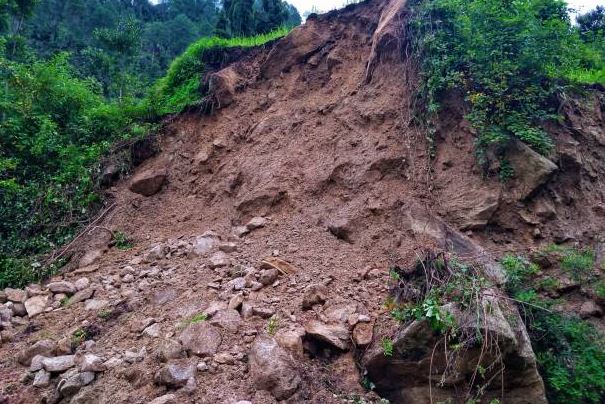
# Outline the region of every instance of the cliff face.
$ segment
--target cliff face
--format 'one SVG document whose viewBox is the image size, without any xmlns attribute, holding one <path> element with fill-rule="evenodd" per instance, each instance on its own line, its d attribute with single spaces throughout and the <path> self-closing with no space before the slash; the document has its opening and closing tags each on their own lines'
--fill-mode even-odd
<svg viewBox="0 0 605 404">
<path fill-rule="evenodd" d="M 158 155 L 143 162 L 135 176 L 109 188 L 114 208 L 75 246 L 82 259 L 73 258 L 70 269 L 47 285 L 5 298 L 14 302 L 2 336 L 0 378 L 14 386 L 4 393 L 12 403 L 49 402 L 213 403 L 338 402 L 356 397 L 378 402 L 378 393 L 396 403 L 418 403 L 463 398 L 488 346 L 491 362 L 500 364 L 497 382 L 486 384 L 486 397 L 504 397 L 504 403 L 545 403 L 544 388 L 521 316 L 499 288 L 505 277 L 496 260 L 505 252 L 524 252 L 555 241 L 576 241 L 597 246 L 605 218 L 605 127 L 602 95 L 595 92 L 588 102 L 571 100 L 563 107 L 567 122 L 550 128 L 557 146 L 556 154 L 545 159 L 522 144 L 512 144 L 508 153 L 517 177 L 506 185 L 485 176 L 477 169 L 472 148 L 473 135 L 458 101 L 452 101 L 441 121 L 435 159 L 430 158 L 424 134 L 411 124 L 411 97 L 417 81 L 414 71 L 402 56 L 402 25 L 406 15 L 405 1 L 372 0 L 309 20 L 285 38 L 208 76 L 210 94 L 205 105 L 212 114 L 187 113 L 167 123 Z M 457 360 L 457 376 L 438 383 L 450 364 L 447 355 L 435 354 L 436 333 L 418 321 L 399 327 L 384 307 L 390 292 L 389 267 L 414 263 L 428 250 L 449 252 L 472 264 L 489 285 L 476 296 L 484 314 L 478 319 L 448 307 L 461 329 L 474 324 L 490 345 L 472 345 Z M 112 247 L 106 229 L 130 235 L 135 245 L 130 251 Z M 384 336 L 392 338 L 394 353 L 385 357 L 382 344 Z M 362 380 L 375 384 L 374 393 L 361 388 Z M 25 316 L 16 317 L 14 308 L 24 302 Z M 24 383 L 17 382 L 28 367 L 32 373 Z"/>
</svg>

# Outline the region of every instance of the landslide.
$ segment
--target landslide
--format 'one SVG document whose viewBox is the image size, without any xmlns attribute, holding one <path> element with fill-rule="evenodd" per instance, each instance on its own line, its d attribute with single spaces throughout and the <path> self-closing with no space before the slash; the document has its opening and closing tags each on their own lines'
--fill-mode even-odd
<svg viewBox="0 0 605 404">
<path fill-rule="evenodd" d="M 495 261 L 507 252 L 524 253 L 556 241 L 593 246 L 603 252 L 601 236 L 605 218 L 605 130 L 603 95 L 596 91 L 563 105 L 566 122 L 549 127 L 557 148 L 553 156 L 542 157 L 521 143 L 513 144 L 508 152 L 517 177 L 505 184 L 484 176 L 473 156 L 473 132 L 464 117 L 464 103 L 453 95 L 441 119 L 434 159 L 423 132 L 412 124 L 413 94 L 418 82 L 412 61 L 403 57 L 406 44 L 402 25 L 406 15 L 405 0 L 370 0 L 326 15 L 314 16 L 283 39 L 209 75 L 205 113 L 191 111 L 168 121 L 159 142 L 160 153 L 144 162 L 133 177 L 108 188 L 112 208 L 73 246 L 76 253 L 66 271 L 49 281 L 68 285 L 28 289 L 26 299 L 45 295 L 41 314 L 15 317 L 2 333 L 0 377 L 4 386 L 0 402 L 145 403 L 178 402 L 205 403 L 342 402 L 356 396 L 378 403 L 379 396 L 362 388 L 360 381 L 376 382 L 376 392 L 396 403 L 422 403 L 446 397 L 462 397 L 465 380 L 455 380 L 439 389 L 428 372 L 427 330 L 396 331 L 404 344 L 409 337 L 417 344 L 405 356 L 389 359 L 383 355 L 381 340 L 396 328 L 383 305 L 389 294 L 389 268 L 417 261 L 427 250 L 448 251 L 476 264 L 497 289 L 505 277 Z M 545 402 L 544 387 L 518 310 L 496 291 L 488 297 L 499 314 L 483 326 L 503 352 L 507 366 L 501 383 L 488 389 L 488 397 L 505 397 L 504 403 Z M 52 372 L 48 384 L 33 386 L 34 373 L 27 372 L 36 341 L 55 341 L 43 356 L 75 355 L 75 368 Z M 112 243 L 110 233 L 118 231 L 130 237 L 134 248 L 122 251 Z M 104 363 L 84 381 L 82 359 L 97 356 Z M 270 257 L 282 259 L 277 271 L 262 261 Z M 578 294 L 575 309 L 588 298 Z M 69 290 L 79 280 L 81 290 Z"/>
</svg>

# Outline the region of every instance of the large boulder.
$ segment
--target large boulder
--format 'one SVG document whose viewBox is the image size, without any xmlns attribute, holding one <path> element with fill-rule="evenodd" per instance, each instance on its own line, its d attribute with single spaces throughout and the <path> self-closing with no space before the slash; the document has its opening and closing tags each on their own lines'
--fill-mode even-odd
<svg viewBox="0 0 605 404">
<path fill-rule="evenodd" d="M 28 299 L 24 304 L 26 310 L 29 317 L 32 318 L 41 313 L 44 312 L 49 302 L 49 297 L 46 295 L 38 295 L 40 296 L 35 296 Z"/>
<path fill-rule="evenodd" d="M 222 335 L 215 327 L 203 321 L 201 322 L 189 325 L 180 335 L 178 339 L 183 346 L 185 350 L 194 355 L 205 357 L 214 355 L 217 351 L 222 341 Z"/>
<path fill-rule="evenodd" d="M 236 71 L 234 66 L 230 66 L 210 75 L 208 82 L 209 89 L 208 92 L 210 95 L 213 103 L 213 107 L 219 109 L 227 106 L 233 103 L 237 87 L 242 82 L 242 78 Z"/>
<path fill-rule="evenodd" d="M 548 181 L 558 168 L 552 161 L 539 154 L 523 143 L 519 141 L 513 141 L 508 147 L 506 151 L 506 157 L 514 171 L 514 178 L 511 182 L 510 187 L 511 191 L 510 196 L 517 200 L 525 200 L 534 195 L 536 191 Z"/>
<path fill-rule="evenodd" d="M 131 182 L 129 189 L 133 192 L 148 197 L 156 194 L 160 191 L 166 182 L 168 174 L 166 169 L 147 169 L 135 175 Z"/>
<path fill-rule="evenodd" d="M 292 357 L 279 345 L 275 339 L 267 336 L 260 336 L 255 339 L 249 355 L 250 371 L 252 379 L 257 389 L 269 391 L 277 400 L 285 400 L 291 397 L 298 389 L 301 383 L 301 378 L 294 364 Z"/>
</svg>

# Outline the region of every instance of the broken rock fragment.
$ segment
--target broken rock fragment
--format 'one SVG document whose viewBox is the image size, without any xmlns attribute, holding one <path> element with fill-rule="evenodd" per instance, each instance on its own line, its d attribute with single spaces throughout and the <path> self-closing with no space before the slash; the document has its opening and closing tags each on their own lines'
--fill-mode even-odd
<svg viewBox="0 0 605 404">
<path fill-rule="evenodd" d="M 329 344 L 341 350 L 348 350 L 350 343 L 350 332 L 345 326 L 338 324 L 326 324 L 316 320 L 312 320 L 305 325 L 305 330 L 307 335 Z"/>
<path fill-rule="evenodd" d="M 149 169 L 136 174 L 130 183 L 130 190 L 135 193 L 148 197 L 157 194 L 163 187 L 167 179 L 167 169 Z"/>
<path fill-rule="evenodd" d="M 277 400 L 285 400 L 291 397 L 297 390 L 301 383 L 301 379 L 290 355 L 282 348 L 278 344 L 275 339 L 267 336 L 260 336 L 255 339 L 249 355 L 250 369 L 251 376 L 256 388 L 269 391 Z"/>
</svg>

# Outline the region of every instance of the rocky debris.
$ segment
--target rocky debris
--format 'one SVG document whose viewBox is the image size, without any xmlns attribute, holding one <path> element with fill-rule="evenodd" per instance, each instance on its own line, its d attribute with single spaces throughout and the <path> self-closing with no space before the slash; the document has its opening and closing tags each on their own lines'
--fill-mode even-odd
<svg viewBox="0 0 605 404">
<path fill-rule="evenodd" d="M 218 245 L 219 242 L 218 235 L 212 232 L 208 232 L 196 238 L 193 244 L 193 250 L 192 250 L 195 255 L 200 256 L 207 254 L 214 248 Z"/>
<path fill-rule="evenodd" d="M 244 297 L 241 293 L 233 296 L 230 300 L 228 304 L 228 308 L 233 310 L 237 310 L 241 307 L 244 302 Z"/>
<path fill-rule="evenodd" d="M 291 397 L 298 389 L 301 384 L 301 379 L 297 369 L 292 358 L 284 349 L 280 347 L 276 340 L 267 336 L 258 336 L 255 340 L 251 348 L 249 355 L 250 374 L 256 388 L 269 391 L 277 400 L 285 400 Z"/>
<path fill-rule="evenodd" d="M 76 289 L 76 291 L 81 291 L 88 288 L 90 286 L 90 282 L 89 278 L 84 277 L 77 279 L 74 283 L 74 285 Z"/>
<path fill-rule="evenodd" d="M 131 363 L 142 362 L 145 358 L 147 355 L 147 349 L 146 347 L 142 347 L 138 352 L 134 350 L 127 350 L 124 354 L 124 359 L 127 363 Z"/>
<path fill-rule="evenodd" d="M 226 284 L 226 290 L 229 291 L 239 291 L 243 290 L 246 286 L 247 282 L 245 278 L 241 277 L 240 277 L 233 279 Z"/>
<path fill-rule="evenodd" d="M 46 358 L 42 360 L 42 364 L 45 370 L 54 373 L 58 373 L 63 372 L 75 366 L 75 355 L 66 355 L 60 356 L 50 358 Z"/>
<path fill-rule="evenodd" d="M 234 365 L 236 362 L 235 358 L 229 353 L 222 352 L 214 356 L 214 361 L 219 364 Z"/>
<path fill-rule="evenodd" d="M 246 225 L 246 227 L 248 231 L 252 231 L 261 228 L 265 227 L 268 221 L 266 218 L 262 217 L 253 217 Z"/>
<path fill-rule="evenodd" d="M 121 366 L 124 364 L 124 360 L 121 359 L 117 357 L 114 357 L 104 362 L 104 365 L 107 370 L 110 370 Z"/>
<path fill-rule="evenodd" d="M 93 354 L 84 354 L 81 358 L 78 364 L 79 367 L 82 372 L 103 372 L 107 369 L 103 359 Z"/>
<path fill-rule="evenodd" d="M 552 161 L 534 151 L 530 147 L 519 141 L 512 141 L 506 153 L 507 159 L 511 165 L 515 174 L 514 178 L 511 182 L 511 195 L 518 200 L 523 200 L 527 199 L 533 195 L 537 189 L 546 183 L 558 168 Z"/>
<path fill-rule="evenodd" d="M 79 268 L 88 268 L 102 257 L 104 253 L 104 249 L 95 249 L 86 252 L 79 262 Z"/>
<path fill-rule="evenodd" d="M 57 349 L 57 342 L 49 339 L 45 339 L 36 342 L 31 346 L 22 351 L 17 355 L 17 359 L 19 363 L 25 366 L 30 366 L 32 360 L 35 356 L 39 355 L 43 357 L 53 357 Z"/>
<path fill-rule="evenodd" d="M 40 296 L 35 296 L 28 299 L 24 304 L 28 317 L 32 318 L 44 312 L 49 302 L 49 296 L 38 295 Z"/>
<path fill-rule="evenodd" d="M 302 358 L 304 351 L 302 338 L 304 337 L 305 333 L 304 329 L 298 328 L 293 330 L 279 330 L 274 337 L 278 344 L 283 348 L 289 351 L 296 357 Z"/>
<path fill-rule="evenodd" d="M 164 362 L 167 362 L 174 359 L 180 359 L 186 356 L 182 345 L 177 341 L 170 339 L 162 341 L 158 349 L 157 355 L 160 360 Z"/>
<path fill-rule="evenodd" d="M 203 312 L 203 314 L 207 315 L 209 317 L 213 317 L 217 312 L 228 308 L 228 305 L 223 301 L 211 301 L 208 306 Z"/>
<path fill-rule="evenodd" d="M 194 379 L 195 375 L 196 367 L 187 360 L 175 360 L 161 367 L 156 374 L 154 379 L 156 384 L 176 388 L 184 387 L 188 383 L 190 379 Z"/>
<path fill-rule="evenodd" d="M 327 343 L 341 350 L 345 351 L 349 349 L 351 336 L 348 328 L 340 324 L 326 324 L 316 320 L 311 320 L 305 324 L 305 330 L 308 337 L 311 337 Z"/>
<path fill-rule="evenodd" d="M 203 321 L 201 322 L 190 325 L 182 331 L 178 338 L 183 347 L 191 354 L 202 357 L 207 357 L 216 354 L 222 341 L 222 336 L 218 329 L 207 322 Z"/>
<path fill-rule="evenodd" d="M 93 288 L 88 288 L 79 291 L 74 294 L 69 300 L 69 304 L 73 304 L 85 301 L 92 298 L 96 290 Z"/>
<path fill-rule="evenodd" d="M 370 345 L 373 339 L 373 323 L 359 323 L 355 325 L 352 333 L 353 343 L 357 346 L 361 347 Z"/>
<path fill-rule="evenodd" d="M 162 188 L 166 182 L 168 173 L 166 169 L 148 169 L 136 174 L 132 180 L 129 189 L 133 192 L 148 197 L 157 194 Z"/>
<path fill-rule="evenodd" d="M 157 338 L 160 336 L 161 330 L 160 324 L 156 323 L 145 328 L 142 333 L 146 336 L 152 338 Z"/>
<path fill-rule="evenodd" d="M 90 299 L 85 302 L 85 310 L 90 311 L 99 311 L 108 307 L 110 303 L 108 300 L 98 299 Z"/>
<path fill-rule="evenodd" d="M 304 310 L 308 310 L 312 308 L 316 305 L 323 304 L 327 301 L 328 292 L 326 286 L 322 284 L 312 284 L 307 286 L 303 297 L 302 307 Z"/>
<path fill-rule="evenodd" d="M 352 242 L 351 237 L 352 230 L 351 232 L 350 224 L 347 220 L 343 219 L 339 219 L 333 221 L 328 224 L 328 228 L 329 232 L 333 234 L 337 238 L 344 241 L 348 242 Z"/>
<path fill-rule="evenodd" d="M 240 314 L 235 310 L 226 309 L 217 311 L 213 317 L 209 321 L 209 323 L 220 328 L 224 329 L 233 333 L 237 332 L 242 322 Z"/>
<path fill-rule="evenodd" d="M 587 319 L 591 317 L 603 317 L 603 311 L 594 301 L 590 300 L 583 303 L 580 308 L 579 314 L 582 319 Z"/>
<path fill-rule="evenodd" d="M 240 238 L 246 235 L 250 232 L 246 226 L 237 226 L 233 229 L 233 233 L 235 236 Z"/>
<path fill-rule="evenodd" d="M 89 384 L 93 381 L 95 377 L 95 373 L 91 372 L 79 372 L 74 370 L 63 375 L 57 386 L 58 390 L 63 397 L 70 397 L 78 393 L 81 388 Z"/>
<path fill-rule="evenodd" d="M 225 243 L 221 243 L 218 248 L 219 248 L 219 250 L 224 252 L 227 253 L 232 253 L 237 251 L 237 244 L 232 242 L 227 242 Z"/>
<path fill-rule="evenodd" d="M 149 404 L 175 404 L 177 403 L 177 399 L 175 395 L 173 394 L 167 394 L 156 398 L 152 400 Z"/>
<path fill-rule="evenodd" d="M 73 295 L 77 290 L 75 286 L 75 285 L 70 282 L 64 281 L 61 281 L 57 282 L 53 282 L 48 284 L 47 286 L 50 291 L 54 294 L 62 293 L 68 295 Z"/>
<path fill-rule="evenodd" d="M 6 288 L 4 291 L 7 300 L 14 303 L 24 303 L 27 299 L 27 293 L 25 290 L 9 288 Z"/>
<path fill-rule="evenodd" d="M 261 270 L 259 280 L 262 285 L 267 286 L 271 285 L 276 281 L 277 281 L 279 275 L 279 271 L 278 270 L 274 268 L 270 268 L 270 269 Z"/>
<path fill-rule="evenodd" d="M 38 387 L 41 388 L 49 386 L 51 374 L 45 370 L 44 369 L 40 369 L 36 374 L 34 378 L 33 385 L 34 387 Z"/>
<path fill-rule="evenodd" d="M 212 269 L 220 268 L 228 266 L 230 263 L 228 256 L 222 251 L 218 251 L 210 257 L 209 262 L 209 267 Z"/>
</svg>

